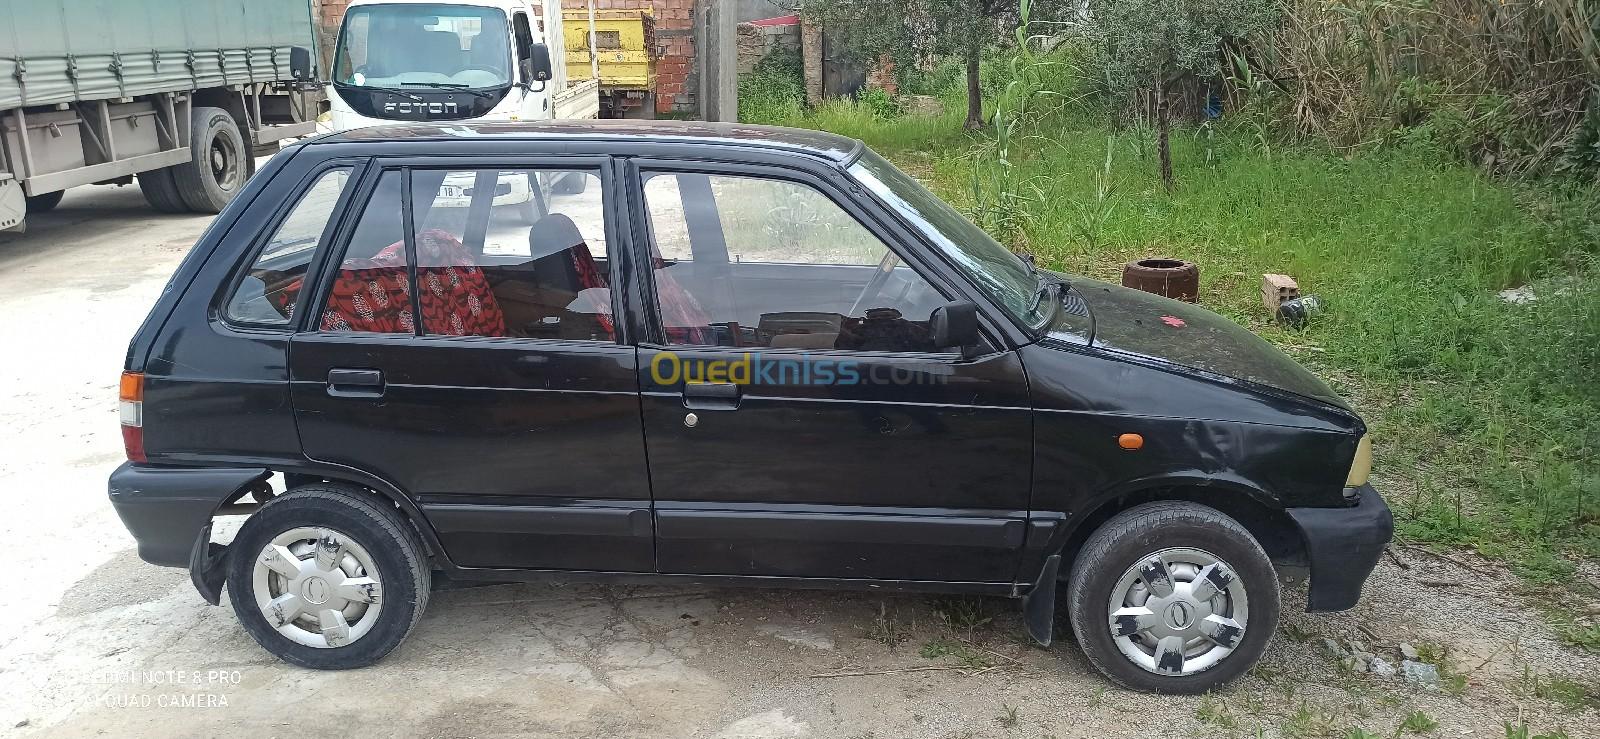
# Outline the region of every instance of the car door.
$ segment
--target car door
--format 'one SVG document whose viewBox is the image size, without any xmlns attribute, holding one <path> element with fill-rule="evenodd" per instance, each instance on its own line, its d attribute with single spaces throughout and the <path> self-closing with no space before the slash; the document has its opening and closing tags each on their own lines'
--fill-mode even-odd
<svg viewBox="0 0 1600 739">
<path fill-rule="evenodd" d="M 1031 447 L 1027 384 L 1018 356 L 990 340 L 972 356 L 933 346 L 929 315 L 956 293 L 924 264 L 912 261 L 911 239 L 820 177 L 797 170 L 749 165 L 686 166 L 641 160 L 630 171 L 636 204 L 636 264 L 651 295 L 639 360 L 645 434 L 656 506 L 658 568 L 665 573 L 1000 583 L 1013 580 L 1027 516 Z"/>
<path fill-rule="evenodd" d="M 653 570 L 649 486 L 640 431 L 636 352 L 613 324 L 607 240 L 614 188 L 604 158 L 392 161 L 373 166 L 326 264 L 320 290 L 290 348 L 293 404 L 305 454 L 317 461 L 361 470 L 414 496 L 457 565 L 490 568 Z M 533 213 L 516 203 L 496 203 L 510 178 L 552 175 L 586 178 L 583 194 L 555 196 Z"/>
</svg>

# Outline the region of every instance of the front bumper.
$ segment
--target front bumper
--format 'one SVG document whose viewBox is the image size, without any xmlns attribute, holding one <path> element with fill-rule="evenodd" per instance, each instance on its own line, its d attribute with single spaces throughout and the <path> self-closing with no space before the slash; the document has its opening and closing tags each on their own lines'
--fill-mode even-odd
<svg viewBox="0 0 1600 739">
<path fill-rule="evenodd" d="M 225 503 L 239 496 L 250 486 L 268 477 L 271 472 L 264 468 L 194 468 L 162 467 L 124 463 L 113 472 L 108 483 L 110 501 L 129 532 L 136 539 L 140 558 L 152 564 L 174 567 L 189 567 L 200 536 L 208 530 L 214 513 Z"/>
<path fill-rule="evenodd" d="M 1360 486 L 1357 506 L 1341 508 L 1287 508 L 1287 512 L 1300 529 L 1310 566 L 1310 589 L 1307 611 L 1339 611 L 1354 607 L 1359 599 L 1362 586 L 1393 536 L 1393 518 L 1390 509 L 1376 490 L 1369 484 Z"/>
</svg>

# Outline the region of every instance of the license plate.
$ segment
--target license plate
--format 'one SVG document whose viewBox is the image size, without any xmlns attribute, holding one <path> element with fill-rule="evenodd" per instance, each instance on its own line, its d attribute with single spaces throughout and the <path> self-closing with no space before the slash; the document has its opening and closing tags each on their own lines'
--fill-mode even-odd
<svg viewBox="0 0 1600 739">
<path fill-rule="evenodd" d="M 464 188 L 450 185 L 444 185 L 440 187 L 439 193 L 440 197 L 447 198 L 459 198 L 464 196 Z"/>
</svg>

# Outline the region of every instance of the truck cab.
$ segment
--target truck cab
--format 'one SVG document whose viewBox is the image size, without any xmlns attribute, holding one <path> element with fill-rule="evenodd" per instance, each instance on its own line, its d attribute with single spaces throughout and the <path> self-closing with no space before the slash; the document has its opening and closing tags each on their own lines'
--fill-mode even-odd
<svg viewBox="0 0 1600 739">
<path fill-rule="evenodd" d="M 355 0 L 346 11 L 336 45 L 329 93 L 331 122 L 336 132 L 401 121 L 430 122 L 464 120 L 505 122 L 597 118 L 599 110 L 599 80 L 584 80 L 569 86 L 563 49 L 562 16 L 559 3 L 549 2 L 541 15 L 525 0 L 478 0 L 472 3 L 429 0 Z M 497 179 L 492 203 L 497 212 L 508 211 L 525 226 L 539 220 L 552 194 L 583 192 L 585 179 L 506 174 Z M 444 178 L 439 193 L 441 207 L 468 207 L 476 184 L 469 176 Z"/>
<path fill-rule="evenodd" d="M 354 0 L 346 11 L 335 49 L 329 96 L 333 129 L 340 131 L 399 121 L 436 122 L 454 120 L 513 121 L 595 117 L 598 110 L 598 82 L 587 80 L 568 86 L 559 5 L 553 3 L 541 13 L 524 0 L 477 0 L 471 3 L 412 0 Z"/>
</svg>

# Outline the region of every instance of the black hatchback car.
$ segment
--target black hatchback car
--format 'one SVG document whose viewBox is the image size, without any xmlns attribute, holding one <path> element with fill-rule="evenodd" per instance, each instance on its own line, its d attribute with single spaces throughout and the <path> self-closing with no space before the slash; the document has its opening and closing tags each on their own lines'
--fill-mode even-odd
<svg viewBox="0 0 1600 739">
<path fill-rule="evenodd" d="M 201 595 L 215 605 L 225 587 L 243 627 L 275 656 L 313 669 L 367 666 L 395 648 L 420 619 L 434 580 L 497 582 L 563 577 L 973 593 L 1020 598 L 1031 636 L 1048 645 L 1059 603 L 1093 665 L 1123 686 L 1167 692 L 1201 692 L 1244 673 L 1265 649 L 1280 614 L 1278 566 L 1310 572 L 1309 610 L 1349 609 L 1393 530 L 1389 509 L 1367 482 L 1371 453 L 1362 420 L 1318 379 L 1241 326 L 1184 303 L 1033 268 L 859 142 L 809 130 L 691 123 L 410 125 L 346 132 L 292 146 L 271 160 L 198 241 L 131 342 L 120 392 L 127 462 L 110 476 L 110 498 L 149 563 L 188 568 Z M 211 541 L 214 517 L 249 513 L 229 545 Z"/>
</svg>

